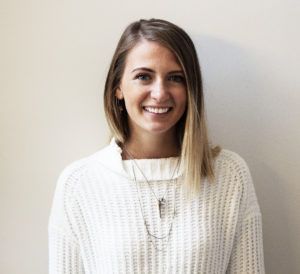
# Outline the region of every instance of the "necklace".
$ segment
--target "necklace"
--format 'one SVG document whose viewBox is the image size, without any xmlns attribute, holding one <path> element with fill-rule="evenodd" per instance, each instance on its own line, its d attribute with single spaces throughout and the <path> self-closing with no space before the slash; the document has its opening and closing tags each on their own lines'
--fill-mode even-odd
<svg viewBox="0 0 300 274">
<path fill-rule="evenodd" d="M 156 199 L 158 204 L 158 208 L 160 219 L 162 218 L 162 211 L 163 207 L 167 204 L 167 202 L 165 198 L 167 191 L 168 193 L 169 184 L 166 185 L 166 188 L 164 193 L 162 197 L 160 198 L 158 198 L 156 194 L 152 188 L 148 180 L 138 165 L 133 156 L 129 153 L 125 147 L 123 148 L 125 152 L 134 163 L 137 168 L 144 178 L 148 185 L 155 198 Z M 173 180 L 173 178 L 178 167 L 179 162 L 178 160 L 175 168 L 173 171 L 171 178 L 171 183 Z M 134 170 L 133 171 L 133 172 L 136 182 L 136 178 Z M 175 186 L 176 188 L 176 185 Z"/>
<path fill-rule="evenodd" d="M 154 242 L 153 240 L 157 240 L 162 241 L 167 238 L 167 244 L 166 242 L 167 245 L 169 241 L 174 219 L 176 214 L 176 206 L 175 202 L 176 196 L 176 192 L 177 178 L 175 181 L 176 181 L 174 185 L 174 199 L 173 214 L 172 219 L 169 225 L 168 232 L 164 235 L 157 235 L 151 232 L 148 225 L 144 214 L 142 205 L 141 201 L 141 197 L 137 182 L 134 168 L 133 164 L 133 162 L 145 179 L 148 185 L 155 197 L 158 202 L 158 206 L 160 218 L 161 218 L 161 214 L 162 206 L 166 204 L 166 199 L 164 198 L 166 194 L 168 189 L 168 185 L 167 184 L 166 190 L 162 198 L 157 198 L 157 197 L 148 180 L 144 174 L 139 167 L 137 163 L 129 152 L 124 148 L 123 147 L 124 150 L 128 155 L 131 160 L 132 160 L 131 165 L 137 192 L 140 207 L 142 216 L 143 218 L 145 227 L 151 243 L 154 247 L 155 249 L 159 251 L 163 251 L 163 248 L 158 248 L 158 247 Z M 175 180 L 173 178 L 176 171 L 178 167 L 179 161 L 178 161 L 171 178 L 171 183 Z"/>
</svg>

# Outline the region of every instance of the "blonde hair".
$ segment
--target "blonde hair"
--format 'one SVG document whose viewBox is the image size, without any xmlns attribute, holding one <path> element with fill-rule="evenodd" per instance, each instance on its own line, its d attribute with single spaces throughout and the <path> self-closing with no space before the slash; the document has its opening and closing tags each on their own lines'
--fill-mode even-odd
<svg viewBox="0 0 300 274">
<path fill-rule="evenodd" d="M 197 194 L 200 190 L 200 183 L 202 179 L 207 177 L 211 183 L 214 179 L 214 158 L 220 151 L 220 147 L 211 148 L 208 140 L 204 106 L 203 90 L 201 73 L 197 54 L 192 40 L 184 30 L 174 24 L 164 20 L 158 19 L 154 19 L 146 20 L 142 19 L 132 23 L 125 29 L 120 39 L 112 59 L 105 84 L 104 97 L 104 107 L 109 126 L 113 135 L 118 143 L 124 144 L 129 136 L 129 129 L 124 100 L 118 100 L 114 94 L 119 86 L 124 70 L 126 58 L 129 52 L 137 43 L 143 39 L 156 42 L 166 47 L 174 53 L 185 74 L 187 93 L 187 107 L 185 112 L 176 125 L 177 129 L 176 131 L 181 153 L 180 157 L 183 170 L 184 181 L 190 194 Z"/>
</svg>

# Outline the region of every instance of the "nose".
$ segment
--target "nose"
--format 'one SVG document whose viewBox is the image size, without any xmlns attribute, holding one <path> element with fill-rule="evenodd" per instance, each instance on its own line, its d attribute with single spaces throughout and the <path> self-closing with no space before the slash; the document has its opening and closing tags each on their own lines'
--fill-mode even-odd
<svg viewBox="0 0 300 274">
<path fill-rule="evenodd" d="M 167 101 L 170 97 L 170 96 L 167 85 L 166 84 L 163 80 L 158 80 L 154 82 L 152 87 L 151 90 L 151 98 L 157 101 L 158 102 L 162 102 Z"/>
</svg>

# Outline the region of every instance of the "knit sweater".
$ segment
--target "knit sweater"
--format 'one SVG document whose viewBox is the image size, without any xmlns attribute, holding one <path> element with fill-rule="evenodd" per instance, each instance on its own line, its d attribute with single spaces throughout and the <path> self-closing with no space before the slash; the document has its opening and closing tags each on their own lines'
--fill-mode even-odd
<svg viewBox="0 0 300 274">
<path fill-rule="evenodd" d="M 245 161 L 236 153 L 223 149 L 215 160 L 214 169 L 216 178 L 214 182 L 210 182 L 206 179 L 202 180 L 200 194 L 191 199 L 186 198 L 183 189 L 182 170 L 177 168 L 178 157 L 155 159 L 122 160 L 121 149 L 113 139 L 109 145 L 93 154 L 68 165 L 59 176 L 49 221 L 49 273 L 95 274 L 102 273 L 221 273 L 264 273 L 264 265 L 261 215 L 250 173 Z M 165 197 L 165 202 L 159 215 L 157 198 Z M 164 238 L 158 239 L 148 234 Z"/>
</svg>

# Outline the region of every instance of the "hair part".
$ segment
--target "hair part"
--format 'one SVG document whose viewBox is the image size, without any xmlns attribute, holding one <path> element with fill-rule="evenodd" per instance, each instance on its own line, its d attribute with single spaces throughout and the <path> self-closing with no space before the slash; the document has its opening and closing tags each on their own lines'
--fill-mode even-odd
<svg viewBox="0 0 300 274">
<path fill-rule="evenodd" d="M 176 57 L 183 70 L 186 79 L 187 99 L 187 107 L 185 113 L 177 123 L 178 141 L 180 148 L 181 169 L 183 169 L 184 183 L 189 194 L 197 194 L 200 190 L 201 181 L 205 178 L 212 182 L 214 179 L 214 159 L 220 152 L 220 147 L 212 148 L 209 143 L 206 122 L 204 104 L 203 87 L 200 67 L 195 47 L 191 39 L 185 31 L 174 24 L 164 20 L 158 19 L 154 19 L 146 20 L 142 19 L 132 23 L 124 31 L 119 41 L 111 62 L 107 77 L 105 84 L 104 95 L 104 107 L 109 126 L 114 137 L 119 144 L 124 144 L 129 137 L 128 115 L 125 109 L 124 100 L 120 100 L 115 96 L 123 75 L 126 63 L 126 58 L 131 49 L 143 40 L 156 42 L 169 49 Z"/>
</svg>

